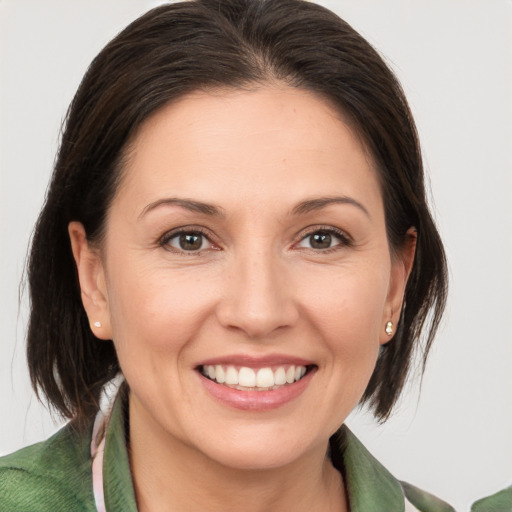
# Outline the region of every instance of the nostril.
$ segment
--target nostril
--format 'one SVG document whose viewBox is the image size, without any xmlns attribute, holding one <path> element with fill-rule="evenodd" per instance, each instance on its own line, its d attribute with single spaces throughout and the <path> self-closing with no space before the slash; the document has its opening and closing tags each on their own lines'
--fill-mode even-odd
<svg viewBox="0 0 512 512">
<path fill-rule="evenodd" d="M 233 298 L 232 302 L 227 302 L 218 306 L 217 313 L 217 318 L 220 324 L 226 329 L 243 331 L 247 337 L 252 339 L 263 338 L 269 338 L 275 331 L 290 327 L 296 324 L 299 318 L 298 312 L 292 304 L 285 300 L 281 302 L 269 301 L 265 303 L 261 302 L 256 304 L 254 298 L 239 299 Z"/>
</svg>

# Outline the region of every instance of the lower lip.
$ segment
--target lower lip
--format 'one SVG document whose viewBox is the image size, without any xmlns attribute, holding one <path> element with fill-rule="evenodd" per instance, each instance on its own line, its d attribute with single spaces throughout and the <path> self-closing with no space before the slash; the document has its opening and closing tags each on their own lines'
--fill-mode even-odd
<svg viewBox="0 0 512 512">
<path fill-rule="evenodd" d="M 247 391 L 231 388 L 217 383 L 198 373 L 205 388 L 214 398 L 226 405 L 233 408 L 248 411 L 265 411 L 279 408 L 300 396 L 309 384 L 315 372 L 313 368 L 303 378 L 292 384 L 285 385 L 274 390 L 266 391 Z"/>
</svg>

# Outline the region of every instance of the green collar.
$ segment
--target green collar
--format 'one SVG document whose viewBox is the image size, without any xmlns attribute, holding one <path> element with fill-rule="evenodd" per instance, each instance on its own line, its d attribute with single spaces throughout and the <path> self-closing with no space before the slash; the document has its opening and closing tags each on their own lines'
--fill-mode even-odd
<svg viewBox="0 0 512 512">
<path fill-rule="evenodd" d="M 379 461 L 375 459 L 351 431 L 344 424 L 330 439 L 330 453 L 333 464 L 343 475 L 346 487 L 351 512 L 379 512 L 385 510 L 396 512 L 404 512 L 405 508 L 404 495 L 401 485 Z"/>
<path fill-rule="evenodd" d="M 334 465 L 344 476 L 347 489 L 351 512 L 379 512 L 383 510 L 391 510 L 395 512 L 404 512 L 404 495 L 400 484 L 365 448 L 346 426 L 342 426 L 330 440 L 331 457 Z M 126 406 L 127 401 L 120 397 L 115 401 L 107 430 L 104 459 L 104 488 L 105 502 L 107 510 L 121 510 L 125 512 L 137 512 L 135 497 L 128 458 L 125 428 Z"/>
</svg>

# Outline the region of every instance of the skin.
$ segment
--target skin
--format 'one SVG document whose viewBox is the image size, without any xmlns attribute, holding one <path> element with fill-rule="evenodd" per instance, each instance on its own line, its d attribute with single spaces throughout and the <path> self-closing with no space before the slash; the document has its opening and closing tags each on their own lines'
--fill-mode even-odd
<svg viewBox="0 0 512 512">
<path fill-rule="evenodd" d="M 74 222 L 68 227 L 80 278 L 82 297 L 94 334 L 101 339 L 113 339 L 130 391 L 130 457 L 139 510 L 183 510 L 231 510 L 237 506 L 249 511 L 347 510 L 343 480 L 326 457 L 328 438 L 336 431 L 360 399 L 374 369 L 380 344 L 391 341 L 384 328 L 389 319 L 396 324 L 415 249 L 410 245 L 392 257 L 386 235 L 382 195 L 372 161 L 359 140 L 336 111 L 314 93 L 270 84 L 252 89 L 194 93 L 166 106 L 146 121 L 134 138 L 122 182 L 112 203 L 101 248 L 87 244 L 82 224 Z M 202 384 L 196 365 L 207 359 L 227 356 L 264 356 L 278 353 L 311 361 L 317 367 L 302 395 L 269 411 L 241 411 L 214 400 Z M 206 232 L 199 251 L 185 251 L 174 234 L 177 229 Z M 215 216 L 164 201 L 170 197 L 214 205 L 221 213 Z M 313 247 L 311 235 L 320 230 L 336 230 L 327 249 Z M 302 212 L 294 211 L 302 202 L 335 197 L 350 198 L 349 202 L 330 202 Z"/>
</svg>

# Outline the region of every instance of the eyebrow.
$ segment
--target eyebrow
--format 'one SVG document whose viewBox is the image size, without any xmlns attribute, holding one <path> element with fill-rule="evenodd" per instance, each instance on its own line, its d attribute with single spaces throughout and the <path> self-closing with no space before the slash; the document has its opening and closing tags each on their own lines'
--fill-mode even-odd
<svg viewBox="0 0 512 512">
<path fill-rule="evenodd" d="M 223 209 L 211 204 L 189 199 L 171 198 L 163 198 L 149 204 L 143 209 L 138 218 L 141 218 L 149 212 L 163 205 L 175 205 L 193 212 L 201 213 L 210 216 L 224 216 Z M 313 211 L 321 209 L 333 204 L 348 204 L 356 207 L 370 217 L 368 210 L 358 201 L 353 198 L 346 196 L 335 196 L 333 197 L 322 197 L 303 201 L 297 204 L 292 211 L 292 215 L 304 215 Z"/>
<path fill-rule="evenodd" d="M 204 214 L 210 216 L 223 216 L 224 214 L 222 209 L 214 205 L 190 199 L 170 198 L 163 198 L 149 204 L 142 210 L 138 217 L 140 219 L 149 212 L 163 205 L 175 205 L 190 211 Z"/>
<path fill-rule="evenodd" d="M 322 197 L 303 201 L 297 204 L 292 210 L 292 214 L 297 215 L 303 215 L 326 207 L 332 204 L 345 204 L 354 206 L 366 214 L 371 219 L 370 215 L 367 209 L 358 201 L 353 198 L 346 196 L 335 196 L 333 197 Z"/>
</svg>

